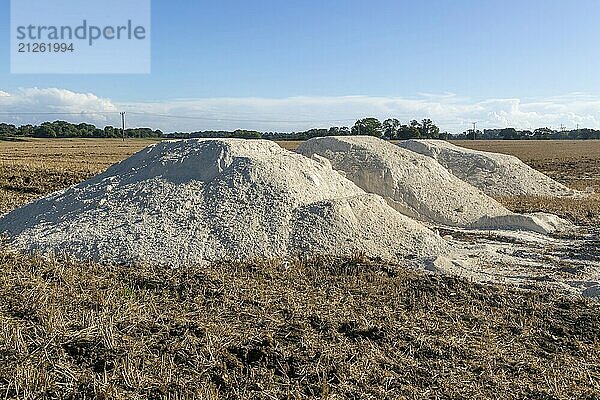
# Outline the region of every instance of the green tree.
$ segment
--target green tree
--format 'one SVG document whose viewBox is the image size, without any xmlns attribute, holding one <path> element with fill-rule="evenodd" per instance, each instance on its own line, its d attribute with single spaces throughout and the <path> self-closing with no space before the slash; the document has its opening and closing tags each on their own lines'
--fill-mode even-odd
<svg viewBox="0 0 600 400">
<path fill-rule="evenodd" d="M 420 127 L 421 137 L 425 138 L 438 139 L 440 135 L 439 127 L 438 127 L 433 123 L 431 119 L 423 119 L 421 122 Z"/>
<path fill-rule="evenodd" d="M 34 137 L 49 138 L 55 138 L 57 137 L 57 133 L 55 128 L 53 124 L 49 122 L 45 122 L 40 125 L 41 126 L 36 126 L 34 129 Z"/>
<path fill-rule="evenodd" d="M 515 128 L 503 128 L 505 129 L 501 129 L 499 135 L 502 139 L 507 140 L 511 140 L 518 139 L 520 136 Z"/>
<path fill-rule="evenodd" d="M 348 127 L 330 127 L 327 132 L 327 136 L 346 136 L 350 135 L 350 131 Z"/>
<path fill-rule="evenodd" d="M 17 135 L 20 136 L 33 136 L 34 134 L 35 127 L 33 125 L 27 124 L 28 125 L 23 125 L 18 128 Z"/>
<path fill-rule="evenodd" d="M 401 125 L 398 129 L 397 134 L 397 138 L 403 140 L 411 139 L 420 138 L 420 131 L 418 127 L 418 125 L 419 125 L 417 121 L 411 121 L 413 122 L 417 122 L 417 124 L 405 125 Z"/>
<path fill-rule="evenodd" d="M 365 118 L 356 122 L 351 131 L 353 135 L 368 135 L 377 137 L 381 137 L 383 133 L 382 126 L 381 122 L 376 118 L 369 117 L 371 118 Z"/>
<path fill-rule="evenodd" d="M 232 137 L 238 138 L 251 139 L 261 139 L 262 137 L 261 133 L 257 131 L 245 130 L 237 130 L 233 132 Z"/>
<path fill-rule="evenodd" d="M 392 139 L 396 139 L 398 135 L 398 131 L 401 125 L 400 121 L 399 120 L 394 118 L 395 119 L 387 119 L 382 123 L 383 135 L 387 138 Z"/>
<path fill-rule="evenodd" d="M 550 139 L 552 135 L 556 133 L 557 132 L 549 128 L 539 128 L 534 130 L 534 136 L 538 139 Z"/>
<path fill-rule="evenodd" d="M 112 126 L 105 126 L 104 131 L 104 136 L 108 138 L 112 138 L 117 136 L 115 130 L 116 129 Z"/>
<path fill-rule="evenodd" d="M 15 136 L 17 133 L 17 128 L 15 125 L 3 123 L 0 123 L 0 136 Z"/>
</svg>

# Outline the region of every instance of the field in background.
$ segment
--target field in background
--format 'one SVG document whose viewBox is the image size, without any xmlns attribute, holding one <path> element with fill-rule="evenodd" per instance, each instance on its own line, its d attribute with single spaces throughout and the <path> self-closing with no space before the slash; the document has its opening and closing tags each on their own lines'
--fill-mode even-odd
<svg viewBox="0 0 600 400">
<path fill-rule="evenodd" d="M 0 394 L 5 398 L 108 398 L 113 399 L 216 398 L 374 398 L 381 399 L 412 398 L 600 399 L 600 310 L 597 303 L 552 292 L 525 291 L 498 286 L 475 284 L 459 278 L 424 274 L 363 259 L 321 259 L 285 264 L 274 263 L 224 264 L 178 270 L 151 266 L 103 266 L 27 257 L 0 248 Z M 0 141 L 0 212 L 13 209 L 27 201 L 84 180 L 152 143 L 144 140 L 73 140 Z M 463 142 L 464 146 L 511 153 L 567 184 L 581 188 L 584 182 L 599 189 L 599 177 L 586 174 L 600 168 L 600 142 Z M 504 199 L 515 208 L 556 210 L 593 224 L 598 214 L 598 198 L 582 202 L 535 199 Z M 283 146 L 293 149 L 299 142 L 284 142 Z"/>
<path fill-rule="evenodd" d="M 15 141 L 0 141 L 0 160 L 1 164 L 26 165 L 56 169 L 69 168 L 75 171 L 90 172 L 98 172 L 110 165 L 127 157 L 156 141 L 143 139 L 129 139 L 125 141 L 118 139 L 26 139 Z M 590 180 L 596 186 L 600 180 L 600 173 L 593 173 L 600 171 L 600 141 L 455 141 L 451 143 L 472 149 L 497 152 L 516 156 L 528 164 L 563 177 L 563 179 L 578 180 L 582 178 L 580 172 L 584 173 L 583 178 Z M 282 141 L 278 144 L 287 149 L 294 150 L 302 143 L 298 141 Z M 577 172 L 570 176 L 568 172 Z"/>
<path fill-rule="evenodd" d="M 600 160 L 600 140 L 523 140 L 519 141 L 503 140 L 462 140 L 450 142 L 456 145 L 477 150 L 503 153 L 514 155 L 525 161 L 532 160 L 552 160 L 564 158 L 572 158 L 584 155 L 586 158 Z"/>
<path fill-rule="evenodd" d="M 23 141 L 0 141 L 0 213 L 13 209 L 33 199 L 86 179 L 104 170 L 109 166 L 144 148 L 155 140 L 129 139 L 124 142 L 118 139 L 30 139 Z M 600 194 L 600 141 L 460 141 L 455 143 L 465 147 L 514 155 L 533 167 L 547 174 L 553 178 L 575 189 L 584 190 L 589 187 Z M 530 197 L 504 198 L 498 199 L 515 211 L 523 212 L 546 211 L 556 213 L 579 223 L 592 224 L 600 224 L 600 199 L 597 195 L 587 199 L 568 199 L 547 201 L 549 199 Z M 284 148 L 295 150 L 301 142 L 295 141 L 278 142 Z"/>
<path fill-rule="evenodd" d="M 584 141 L 455 141 L 454 144 L 476 150 L 489 151 L 513 155 L 519 158 L 532 167 L 546 174 L 556 180 L 574 189 L 585 191 L 589 189 L 593 190 L 596 194 L 580 199 L 551 199 L 529 196 L 498 198 L 502 203 L 512 210 L 518 212 L 536 212 L 541 211 L 553 213 L 569 219 L 579 224 L 600 226 L 600 141 L 596 140 Z"/>
<path fill-rule="evenodd" d="M 96 173 L 157 141 L 141 139 L 129 139 L 125 141 L 118 139 L 26 139 L 13 141 L 0 141 L 0 163 L 4 165 L 27 166 L 57 170 L 69 170 L 75 172 L 85 172 Z"/>
<path fill-rule="evenodd" d="M 584 190 L 588 187 L 592 187 L 596 192 L 600 192 L 600 141 L 596 140 L 584 141 L 570 141 L 456 141 L 452 143 L 460 146 L 477 150 L 488 151 L 514 155 L 532 167 L 575 189 Z"/>
<path fill-rule="evenodd" d="M 8 211 L 26 203 L 31 200 L 80 182 L 103 171 L 111 165 L 126 158 L 154 142 L 149 140 L 135 139 L 123 141 L 115 139 L 29 139 L 21 141 L 0 141 L 0 213 Z"/>
</svg>

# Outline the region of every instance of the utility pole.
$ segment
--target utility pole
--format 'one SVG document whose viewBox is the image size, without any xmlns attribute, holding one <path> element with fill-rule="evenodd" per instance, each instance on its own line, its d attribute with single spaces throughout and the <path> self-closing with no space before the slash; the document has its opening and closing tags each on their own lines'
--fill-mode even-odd
<svg viewBox="0 0 600 400">
<path fill-rule="evenodd" d="M 473 140 L 476 140 L 476 128 L 477 122 L 473 122 L 472 125 L 473 123 Z"/>
<path fill-rule="evenodd" d="M 123 143 L 125 140 L 125 112 L 120 112 L 122 123 L 122 137 Z"/>
</svg>

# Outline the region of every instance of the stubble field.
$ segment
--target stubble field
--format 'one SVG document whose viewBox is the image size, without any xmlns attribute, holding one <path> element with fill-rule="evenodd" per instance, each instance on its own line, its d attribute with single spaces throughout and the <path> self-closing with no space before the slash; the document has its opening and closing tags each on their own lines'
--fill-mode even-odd
<svg viewBox="0 0 600 400">
<path fill-rule="evenodd" d="M 597 302 L 546 291 L 522 291 L 505 287 L 475 284 L 461 279 L 413 272 L 357 256 L 351 259 L 311 259 L 283 265 L 275 263 L 222 264 L 185 270 L 159 269 L 152 266 L 104 266 L 18 255 L 3 247 L 0 253 L 0 394 L 7 398 L 258 398 L 354 398 L 471 398 L 600 399 L 600 309 Z M 152 143 L 140 140 L 73 140 L 0 142 L 0 212 L 9 211 L 33 199 L 84 180 Z M 514 154 L 530 165 L 575 189 L 600 191 L 600 142 L 456 142 L 463 147 Z M 552 211 L 582 224 L 600 226 L 600 199 L 595 195 L 586 199 L 554 200 L 539 198 L 509 198 L 500 200 L 516 211 Z M 298 144 L 286 141 L 284 147 L 292 149 Z"/>
</svg>

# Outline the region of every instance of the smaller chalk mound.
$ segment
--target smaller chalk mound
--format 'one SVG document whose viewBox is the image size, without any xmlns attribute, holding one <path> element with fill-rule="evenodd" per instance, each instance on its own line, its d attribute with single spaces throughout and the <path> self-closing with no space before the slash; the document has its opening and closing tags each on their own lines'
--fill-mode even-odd
<svg viewBox="0 0 600 400">
<path fill-rule="evenodd" d="M 482 229 L 496 229 L 500 226 L 519 226 L 522 230 L 526 230 L 541 233 L 545 233 L 562 232 L 573 228 L 571 223 L 555 215 L 541 212 L 527 214 L 521 214 L 511 213 L 507 215 L 496 217 L 484 217 L 479 220 L 476 227 Z"/>
<path fill-rule="evenodd" d="M 316 161 L 283 149 L 273 142 L 258 140 L 225 139 L 221 140 L 187 140 L 162 142 L 145 149 L 88 181 L 29 204 L 0 218 L 0 231 L 7 232 L 14 247 L 30 252 L 67 254 L 78 259 L 120 263 L 145 262 L 175 267 L 224 259 L 283 258 L 306 254 L 349 255 L 358 252 L 392 261 L 407 257 L 434 257 L 448 251 L 446 242 L 427 228 L 395 211 L 381 197 L 366 193 L 332 169 L 330 163 Z"/>
<path fill-rule="evenodd" d="M 479 151 L 463 148 L 441 140 L 409 140 L 399 143 L 401 147 L 433 158 L 449 170 L 456 176 L 492 196 L 541 196 L 550 197 L 571 196 L 578 193 L 530 167 L 516 157 L 503 154 Z"/>
<path fill-rule="evenodd" d="M 554 224 L 539 216 L 521 215 L 512 213 L 495 200 L 476 188 L 455 176 L 432 158 L 400 147 L 383 140 L 367 136 L 349 136 L 347 137 L 327 137 L 310 139 L 299 147 L 298 152 L 309 157 L 319 156 L 327 158 L 335 168 L 364 190 L 384 197 L 392 207 L 406 215 L 429 223 L 470 228 L 529 230 L 545 234 L 553 232 L 567 225 L 558 222 Z"/>
</svg>

